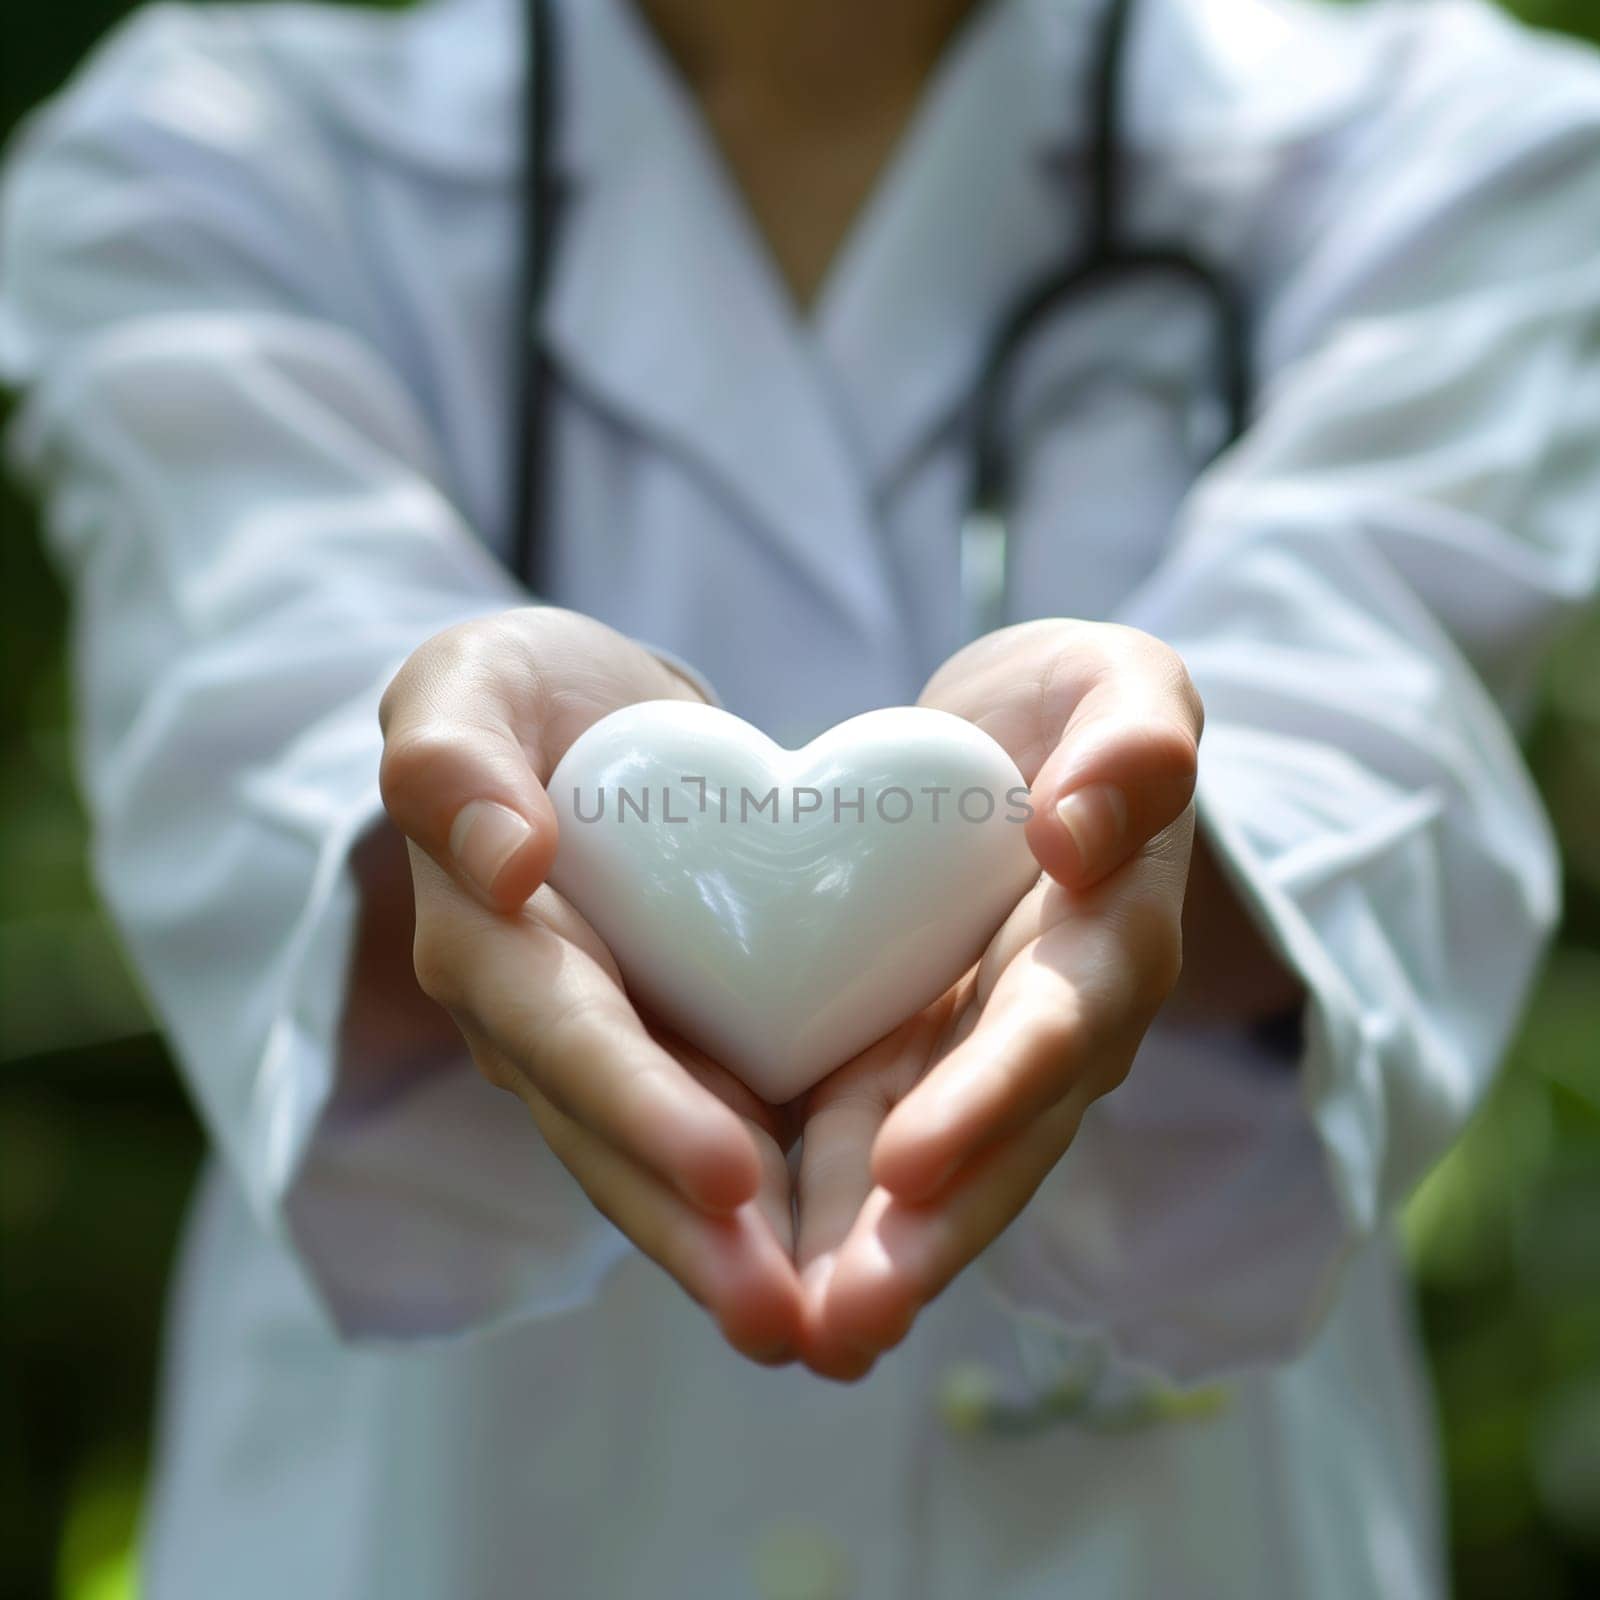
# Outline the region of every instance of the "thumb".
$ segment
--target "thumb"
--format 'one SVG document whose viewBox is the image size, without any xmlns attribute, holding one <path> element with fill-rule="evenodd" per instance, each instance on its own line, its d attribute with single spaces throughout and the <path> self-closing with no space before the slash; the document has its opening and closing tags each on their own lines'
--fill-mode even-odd
<svg viewBox="0 0 1600 1600">
<path fill-rule="evenodd" d="M 1043 870 L 1067 888 L 1084 888 L 1122 865 L 1182 814 L 1194 796 L 1203 712 L 1199 698 L 1177 654 L 1146 635 L 1131 649 L 1125 639 L 1086 672 L 1083 692 L 1073 707 L 1057 745 L 1036 776 L 1030 792 L 1033 815 L 1027 826 L 1027 840 Z"/>
<path fill-rule="evenodd" d="M 444 635 L 414 654 L 386 690 L 379 712 L 385 741 L 379 776 L 384 808 L 400 830 L 481 901 L 499 911 L 516 911 L 542 883 L 555 856 L 558 829 L 554 810 L 516 728 L 539 724 L 536 709 L 521 705 L 513 718 L 504 686 L 481 661 L 465 660 Z"/>
</svg>

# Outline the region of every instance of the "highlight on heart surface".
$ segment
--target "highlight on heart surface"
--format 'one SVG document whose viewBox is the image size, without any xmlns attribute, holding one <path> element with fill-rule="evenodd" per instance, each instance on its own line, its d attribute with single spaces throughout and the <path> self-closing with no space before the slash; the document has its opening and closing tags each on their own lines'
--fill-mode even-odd
<svg viewBox="0 0 1600 1600">
<path fill-rule="evenodd" d="M 726 710 L 661 700 L 628 706 L 593 725 L 568 750 L 547 785 L 561 831 L 550 882 L 592 924 L 614 954 L 630 992 L 641 1006 L 731 1070 L 771 1104 L 785 1103 L 939 996 L 979 957 L 998 926 L 1039 873 L 1022 828 L 1031 815 L 1027 785 L 1007 752 L 971 722 L 928 708 L 888 708 L 853 717 L 792 752 Z"/>
</svg>

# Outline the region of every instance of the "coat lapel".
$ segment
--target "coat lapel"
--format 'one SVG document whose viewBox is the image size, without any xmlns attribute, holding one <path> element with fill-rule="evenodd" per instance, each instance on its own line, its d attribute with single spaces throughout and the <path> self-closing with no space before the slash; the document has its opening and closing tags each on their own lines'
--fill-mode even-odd
<svg viewBox="0 0 1600 1600">
<path fill-rule="evenodd" d="M 978 12 L 944 64 L 894 169 L 826 286 L 816 322 L 823 351 L 852 412 L 853 429 L 878 493 L 885 494 L 966 407 L 997 329 L 1025 289 L 1065 263 L 1084 243 L 1092 61 L 1107 0 L 996 0 Z M 1123 172 L 1134 228 L 1147 237 L 1176 240 L 1223 265 L 1235 259 L 1249 233 L 1249 213 L 1271 172 L 1310 139 L 1343 125 L 1381 86 L 1372 28 L 1341 12 L 1313 10 L 1298 0 L 1137 0 L 1127 47 Z"/>
<path fill-rule="evenodd" d="M 573 389 L 679 456 L 777 548 L 794 570 L 879 637 L 898 626 L 888 575 L 875 534 L 869 493 L 812 349 L 762 241 L 757 238 L 705 131 L 651 37 L 623 0 L 587 0 L 563 7 L 564 164 L 569 192 L 541 335 Z"/>
<path fill-rule="evenodd" d="M 947 54 L 889 172 L 825 286 L 815 325 L 823 353 L 848 402 L 859 450 L 882 493 L 969 396 L 999 321 L 1021 288 L 1064 259 L 1082 225 L 1077 192 L 1050 157 L 1080 143 L 1085 103 L 1081 88 L 1102 0 L 998 0 L 976 12 Z"/>
</svg>

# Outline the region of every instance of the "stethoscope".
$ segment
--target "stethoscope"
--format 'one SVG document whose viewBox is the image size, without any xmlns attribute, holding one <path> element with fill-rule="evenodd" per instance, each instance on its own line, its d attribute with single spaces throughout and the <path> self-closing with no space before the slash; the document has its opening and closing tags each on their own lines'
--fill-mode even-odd
<svg viewBox="0 0 1600 1600">
<path fill-rule="evenodd" d="M 1029 287 L 1000 320 L 987 348 L 968 417 L 972 469 L 960 538 L 960 589 L 964 638 L 974 638 L 1001 625 L 1006 617 L 1012 550 L 1010 510 L 1015 498 L 1018 458 L 1005 427 L 1020 356 L 1031 335 L 1074 303 L 1136 278 L 1162 277 L 1184 281 L 1202 298 L 1216 327 L 1214 391 L 1221 412 L 1215 454 L 1239 440 L 1251 406 L 1250 351 L 1242 305 L 1229 280 L 1179 242 L 1135 242 L 1125 230 L 1122 131 L 1124 61 L 1134 0 L 1108 0 L 1092 63 L 1088 174 L 1089 222 L 1086 242 L 1072 257 Z M 550 493 L 553 373 L 538 332 L 558 243 L 559 199 L 551 137 L 559 111 L 553 0 L 526 0 L 527 90 L 524 97 L 522 225 L 513 449 L 514 570 L 537 589 L 540 585 Z"/>
</svg>

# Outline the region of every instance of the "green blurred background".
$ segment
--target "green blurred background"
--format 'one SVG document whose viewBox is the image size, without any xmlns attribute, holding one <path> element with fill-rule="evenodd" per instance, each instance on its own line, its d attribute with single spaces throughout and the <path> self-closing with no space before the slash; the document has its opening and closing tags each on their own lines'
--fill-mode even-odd
<svg viewBox="0 0 1600 1600">
<path fill-rule="evenodd" d="M 61 658 L 65 600 L 39 549 L 30 509 L 7 485 L 0 509 L 0 987 L 0 1596 L 7 1600 L 129 1600 L 135 1592 L 131 1551 L 148 1451 L 164 1280 L 203 1141 L 94 900 L 69 759 L 69 701 Z M 1566 850 L 1567 910 L 1563 934 L 1504 1078 L 1464 1140 L 1420 1190 L 1406 1217 L 1444 1425 L 1457 1592 L 1463 1600 L 1600 1595 L 1600 614 L 1553 659 L 1528 751 Z M 92 41 L 129 8 L 125 0 L 63 0 L 10 13 L 0 49 L 0 138 L 29 105 L 56 87 Z M 1533 22 L 1600 38 L 1596 0 L 1520 0 L 1513 8 Z"/>
</svg>

